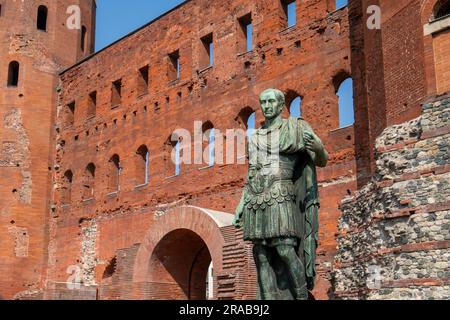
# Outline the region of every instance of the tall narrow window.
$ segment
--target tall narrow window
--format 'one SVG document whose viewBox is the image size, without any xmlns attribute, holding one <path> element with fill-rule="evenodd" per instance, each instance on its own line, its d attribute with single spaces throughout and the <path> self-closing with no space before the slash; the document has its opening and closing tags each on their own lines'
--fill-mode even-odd
<svg viewBox="0 0 450 320">
<path fill-rule="evenodd" d="M 295 26 L 297 22 L 296 9 L 296 1 L 294 0 L 280 0 L 282 1 L 282 5 L 285 16 L 286 22 L 286 26 L 289 27 Z"/>
<path fill-rule="evenodd" d="M 213 124 L 209 121 L 208 121 L 204 123 L 202 127 L 202 131 L 204 136 L 203 141 L 202 148 L 204 151 L 204 158 L 203 156 L 205 163 L 209 166 L 214 166 L 215 160 L 215 129 Z"/>
<path fill-rule="evenodd" d="M 91 93 L 90 93 L 88 97 L 87 116 L 89 118 L 95 117 L 96 116 L 97 100 L 97 92 L 95 91 Z"/>
<path fill-rule="evenodd" d="M 17 87 L 19 82 L 19 74 L 20 66 L 18 62 L 16 61 L 12 61 L 11 63 L 10 61 L 8 72 L 8 83 L 7 83 L 9 87 Z"/>
<path fill-rule="evenodd" d="M 251 13 L 249 13 L 239 19 L 239 25 L 240 29 L 239 36 L 239 53 L 251 51 L 253 50 L 253 31 L 252 18 Z"/>
<path fill-rule="evenodd" d="M 181 171 L 181 141 L 177 141 L 175 144 L 174 148 L 175 150 L 175 176 L 179 176 Z"/>
<path fill-rule="evenodd" d="M 75 114 L 75 101 L 73 101 L 66 106 L 65 111 L 65 116 L 64 123 L 66 127 L 72 126 L 74 124 Z"/>
<path fill-rule="evenodd" d="M 179 50 L 178 50 L 170 54 L 169 55 L 168 77 L 170 81 L 179 79 L 180 77 L 180 57 Z"/>
<path fill-rule="evenodd" d="M 41 5 L 41 6 L 38 7 L 37 20 L 37 29 L 42 31 L 46 31 L 47 29 L 47 22 L 48 10 L 46 6 Z"/>
<path fill-rule="evenodd" d="M 139 186 L 148 184 L 149 180 L 149 153 L 148 149 L 145 145 L 141 145 L 138 149 L 136 153 L 136 177 L 137 185 Z"/>
<path fill-rule="evenodd" d="M 201 51 L 200 64 L 200 68 L 204 69 L 205 68 L 212 66 L 214 61 L 214 51 L 213 38 L 213 34 L 211 33 L 201 38 L 202 46 Z"/>
<path fill-rule="evenodd" d="M 81 31 L 81 49 L 83 53 L 85 52 L 87 44 L 87 28 L 84 26 L 82 26 Z"/>
<path fill-rule="evenodd" d="M 289 110 L 291 117 L 298 118 L 300 118 L 302 115 L 301 106 L 302 102 L 302 98 L 299 96 L 296 97 L 296 98 L 292 100 Z"/>
<path fill-rule="evenodd" d="M 209 158 L 208 165 L 210 166 L 214 166 L 215 162 L 215 142 L 216 138 L 215 134 L 215 130 L 216 129 L 212 128 L 209 133 Z"/>
<path fill-rule="evenodd" d="M 148 93 L 149 77 L 149 67 L 148 65 L 139 69 L 138 75 L 137 88 L 138 96 L 144 95 Z"/>
<path fill-rule="evenodd" d="M 122 80 L 120 79 L 114 82 L 113 81 L 112 87 L 111 104 L 113 108 L 117 107 L 121 104 L 122 92 Z"/>
<path fill-rule="evenodd" d="M 85 170 L 83 178 L 83 200 L 89 200 L 94 198 L 94 193 L 95 173 L 96 169 L 95 164 L 91 163 L 89 164 L 88 164 Z"/>
<path fill-rule="evenodd" d="M 165 166 L 166 176 L 169 178 L 180 175 L 181 169 L 181 155 L 182 150 L 181 145 L 181 138 L 174 135 L 170 135 L 166 141 L 165 146 Z"/>
<path fill-rule="evenodd" d="M 119 177 L 121 172 L 120 161 L 120 157 L 116 154 L 111 157 L 109 162 L 108 181 L 108 189 L 110 193 L 117 192 L 120 190 Z"/>
<path fill-rule="evenodd" d="M 71 170 L 67 170 L 69 171 L 66 171 L 63 177 L 61 195 L 61 203 L 63 206 L 70 205 L 71 203 L 71 196 L 72 188 L 73 174 Z"/>
<path fill-rule="evenodd" d="M 353 83 L 352 78 L 348 78 L 341 83 L 338 89 L 337 94 L 339 101 L 339 127 L 342 128 L 354 124 L 354 111 L 353 88 Z"/>
</svg>

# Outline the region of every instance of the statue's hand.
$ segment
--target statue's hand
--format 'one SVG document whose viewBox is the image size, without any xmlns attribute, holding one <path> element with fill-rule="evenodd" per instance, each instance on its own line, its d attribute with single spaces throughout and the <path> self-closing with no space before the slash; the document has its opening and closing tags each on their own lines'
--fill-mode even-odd
<svg viewBox="0 0 450 320">
<path fill-rule="evenodd" d="M 233 221 L 233 226 L 238 229 L 242 228 L 242 221 L 241 217 L 236 214 Z"/>
<path fill-rule="evenodd" d="M 313 133 L 307 131 L 305 132 L 304 133 L 304 137 L 305 145 L 308 151 L 310 151 L 316 153 L 316 154 L 322 151 L 324 147 L 319 137 Z"/>
<path fill-rule="evenodd" d="M 236 210 L 236 212 L 233 221 L 233 226 L 234 226 L 239 229 L 242 228 L 242 222 L 243 208 L 243 204 L 242 206 L 241 202 Z"/>
</svg>

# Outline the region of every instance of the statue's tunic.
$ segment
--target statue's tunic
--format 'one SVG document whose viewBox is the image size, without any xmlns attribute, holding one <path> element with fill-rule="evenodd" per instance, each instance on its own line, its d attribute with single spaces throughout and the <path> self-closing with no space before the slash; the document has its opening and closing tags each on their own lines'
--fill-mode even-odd
<svg viewBox="0 0 450 320">
<path fill-rule="evenodd" d="M 243 216 L 244 239 L 254 241 L 281 238 L 293 238 L 302 239 L 304 235 L 304 216 L 300 211 L 296 201 L 296 191 L 293 180 L 295 168 L 300 157 L 306 156 L 301 120 L 290 118 L 284 121 L 277 127 L 268 130 L 264 128 L 258 129 L 248 142 L 249 164 L 249 174 L 245 189 Z"/>
</svg>

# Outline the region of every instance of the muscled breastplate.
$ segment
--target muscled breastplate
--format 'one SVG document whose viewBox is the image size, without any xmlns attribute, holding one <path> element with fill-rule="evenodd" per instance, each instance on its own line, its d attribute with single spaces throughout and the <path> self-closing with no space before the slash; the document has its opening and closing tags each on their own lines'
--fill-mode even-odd
<svg viewBox="0 0 450 320">
<path fill-rule="evenodd" d="M 249 174 L 246 188 L 247 190 L 245 201 L 247 208 L 259 209 L 258 208 L 264 209 L 267 205 L 271 205 L 295 199 L 295 192 L 293 182 L 293 176 L 294 170 L 298 156 L 297 154 L 289 154 L 281 155 L 257 157 L 256 161 L 250 162 L 249 169 Z"/>
</svg>

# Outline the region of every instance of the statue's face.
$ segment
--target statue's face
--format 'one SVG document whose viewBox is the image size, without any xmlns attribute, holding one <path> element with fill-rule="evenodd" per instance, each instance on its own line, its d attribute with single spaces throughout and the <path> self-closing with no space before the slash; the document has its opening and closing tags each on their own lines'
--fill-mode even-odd
<svg viewBox="0 0 450 320">
<path fill-rule="evenodd" d="M 260 103 L 262 110 L 263 113 L 266 119 L 272 119 L 277 118 L 282 112 L 284 107 L 285 106 L 280 103 L 276 97 L 275 92 L 271 91 L 267 91 L 260 96 Z"/>
</svg>

